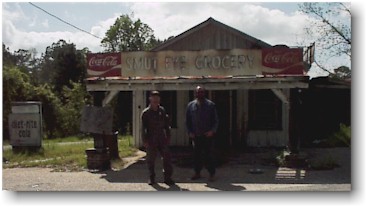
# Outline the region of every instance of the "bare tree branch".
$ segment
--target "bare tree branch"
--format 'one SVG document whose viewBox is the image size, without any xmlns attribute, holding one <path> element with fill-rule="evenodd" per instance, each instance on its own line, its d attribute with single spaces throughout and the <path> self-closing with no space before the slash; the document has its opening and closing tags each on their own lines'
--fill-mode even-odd
<svg viewBox="0 0 368 208">
<path fill-rule="evenodd" d="M 326 24 L 335 32 L 340 36 L 349 44 L 351 44 L 351 40 L 349 38 L 345 37 L 345 35 L 332 24 L 328 19 L 324 17 L 322 13 L 315 9 L 311 6 L 309 8 L 311 13 L 315 15 L 320 18 L 321 21 Z"/>
<path fill-rule="evenodd" d="M 306 34 L 310 35 L 319 46 L 320 50 L 318 52 L 319 55 L 317 56 L 320 60 L 318 61 L 315 59 L 316 66 L 331 75 L 335 74 L 331 67 L 328 67 L 328 59 L 335 57 L 339 57 L 343 55 L 347 55 L 351 59 L 351 28 L 350 24 L 346 20 L 348 19 L 341 20 L 340 14 L 349 15 L 351 16 L 351 12 L 348 4 L 338 3 L 317 3 L 307 2 L 299 5 L 302 12 L 314 18 L 310 18 L 310 26 L 305 28 Z M 321 58 L 323 60 L 321 63 Z"/>
<path fill-rule="evenodd" d="M 339 3 L 344 9 L 344 11 L 348 12 L 350 16 L 352 16 L 351 11 L 350 9 L 346 7 L 346 5 L 341 2 Z"/>
<path fill-rule="evenodd" d="M 333 75 L 335 73 L 333 73 L 327 69 L 317 62 L 316 58 L 314 61 L 314 62 L 318 67 L 324 71 L 329 73 L 329 75 Z"/>
</svg>

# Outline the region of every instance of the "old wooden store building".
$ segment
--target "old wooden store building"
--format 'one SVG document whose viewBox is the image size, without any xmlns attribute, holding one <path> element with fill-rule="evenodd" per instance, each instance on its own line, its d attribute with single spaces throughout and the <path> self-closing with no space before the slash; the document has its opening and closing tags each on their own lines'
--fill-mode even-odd
<svg viewBox="0 0 368 208">
<path fill-rule="evenodd" d="M 153 90 L 161 91 L 161 100 L 171 119 L 172 131 L 172 137 L 171 142 L 173 146 L 186 146 L 189 142 L 185 126 L 185 113 L 188 102 L 192 100 L 194 96 L 193 91 L 198 84 L 204 86 L 208 92 L 208 98 L 215 102 L 217 107 L 220 123 L 217 135 L 219 146 L 286 146 L 296 137 L 298 120 L 295 109 L 298 93 L 308 86 L 309 78 L 306 74 L 310 66 L 303 58 L 303 48 L 293 48 L 283 45 L 273 46 L 213 19 L 209 19 L 170 39 L 150 51 L 144 51 L 98 54 L 89 54 L 88 60 L 89 64 L 88 70 L 87 89 L 97 97 L 100 96 L 103 105 L 108 105 L 111 100 L 118 95 L 119 110 L 114 112 L 120 118 L 120 125 L 131 122 L 134 145 L 138 147 L 142 145 L 140 130 L 141 126 L 140 116 L 142 111 L 148 104 L 148 91 Z"/>
</svg>

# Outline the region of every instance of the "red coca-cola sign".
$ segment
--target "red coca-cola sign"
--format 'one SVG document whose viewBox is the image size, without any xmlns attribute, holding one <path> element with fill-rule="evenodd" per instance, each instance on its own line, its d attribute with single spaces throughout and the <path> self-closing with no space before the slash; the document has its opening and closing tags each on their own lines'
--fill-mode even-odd
<svg viewBox="0 0 368 208">
<path fill-rule="evenodd" d="M 117 76 L 121 76 L 121 53 L 98 53 L 96 54 L 87 54 L 87 61 L 88 65 L 87 70 L 87 75 L 90 77 L 106 77 Z"/>
<path fill-rule="evenodd" d="M 303 52 L 302 48 L 264 48 L 266 49 L 262 49 L 262 65 L 266 67 L 277 69 L 274 74 L 302 74 L 304 73 L 303 62 Z M 266 73 L 269 74 L 273 74 L 271 73 Z"/>
</svg>

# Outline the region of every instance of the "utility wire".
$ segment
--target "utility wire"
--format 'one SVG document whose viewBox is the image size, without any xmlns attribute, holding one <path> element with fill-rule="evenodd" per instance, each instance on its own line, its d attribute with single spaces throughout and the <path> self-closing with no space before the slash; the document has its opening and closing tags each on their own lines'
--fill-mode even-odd
<svg viewBox="0 0 368 208">
<path fill-rule="evenodd" d="M 90 35 L 95 37 L 99 39 L 103 39 L 99 37 L 82 29 L 66 21 L 65 21 L 62 19 L 50 13 L 36 5 L 30 2 L 27 2 L 30 4 L 40 10 L 55 18 L 64 23 L 74 28 Z"/>
</svg>

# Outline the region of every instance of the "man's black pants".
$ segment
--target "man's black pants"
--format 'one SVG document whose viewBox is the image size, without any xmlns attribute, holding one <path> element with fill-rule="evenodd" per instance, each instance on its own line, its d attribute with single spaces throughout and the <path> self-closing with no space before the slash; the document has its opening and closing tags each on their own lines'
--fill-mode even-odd
<svg viewBox="0 0 368 208">
<path fill-rule="evenodd" d="M 155 177 L 155 162 L 157 154 L 158 152 L 161 156 L 163 161 L 163 168 L 165 180 L 170 179 L 173 173 L 173 168 L 171 162 L 171 154 L 168 146 L 166 145 L 161 145 L 159 146 L 150 146 L 146 149 L 147 151 L 147 164 L 149 171 L 150 177 L 153 178 Z"/>
<path fill-rule="evenodd" d="M 194 153 L 194 170 L 196 174 L 200 174 L 201 171 L 203 167 L 204 164 L 206 168 L 211 176 L 212 176 L 216 173 L 213 157 L 213 137 L 209 138 L 208 138 L 204 136 L 196 136 L 193 141 Z"/>
</svg>

